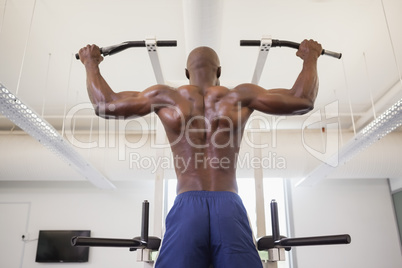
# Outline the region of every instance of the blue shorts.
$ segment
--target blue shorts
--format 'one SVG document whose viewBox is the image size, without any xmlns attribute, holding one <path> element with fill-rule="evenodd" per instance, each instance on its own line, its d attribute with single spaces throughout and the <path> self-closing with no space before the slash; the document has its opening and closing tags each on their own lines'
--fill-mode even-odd
<svg viewBox="0 0 402 268">
<path fill-rule="evenodd" d="M 166 219 L 166 231 L 159 254 L 154 268 L 208 268 L 212 263 L 214 268 L 245 268 L 262 268 L 262 263 L 257 251 L 253 238 L 246 211 L 240 197 L 235 193 L 227 192 L 190 191 L 181 194 L 176 197 L 175 202 Z"/>
</svg>

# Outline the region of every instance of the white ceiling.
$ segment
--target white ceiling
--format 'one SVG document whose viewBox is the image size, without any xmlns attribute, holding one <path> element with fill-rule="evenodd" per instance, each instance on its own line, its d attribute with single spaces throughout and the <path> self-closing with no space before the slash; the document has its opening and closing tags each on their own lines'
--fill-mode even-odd
<svg viewBox="0 0 402 268">
<path fill-rule="evenodd" d="M 375 102 L 400 80 L 396 62 L 402 67 L 402 36 L 400 32 L 402 21 L 402 0 L 347 0 L 343 1 L 295 0 L 266 1 L 258 0 L 222 0 L 220 5 L 212 4 L 218 1 L 151 0 L 147 1 L 135 0 L 68 0 L 0 0 L 0 81 L 12 92 L 18 91 L 18 97 L 45 117 L 63 117 L 65 105 L 69 109 L 76 104 L 88 101 L 85 86 L 85 72 L 80 62 L 73 59 L 73 54 L 85 45 L 94 43 L 100 46 L 107 46 L 130 40 L 142 40 L 153 35 L 159 40 L 178 40 L 177 48 L 160 48 L 159 54 L 166 81 L 178 84 L 186 82 L 183 70 L 189 45 L 210 44 L 219 52 L 223 69 L 222 84 L 231 86 L 251 80 L 258 53 L 257 48 L 239 47 L 240 39 L 260 39 L 264 35 L 269 35 L 273 38 L 300 42 L 305 38 L 318 40 L 327 49 L 344 53 L 342 61 L 327 57 L 320 58 L 319 69 L 321 87 L 316 108 L 320 108 L 335 101 L 339 102 L 340 113 L 344 116 L 342 126 L 351 127 L 351 110 L 355 121 L 371 109 L 371 94 Z M 156 82 L 146 50 L 137 48 L 106 58 L 101 67 L 105 77 L 115 90 L 142 90 Z M 260 84 L 266 88 L 291 87 L 301 67 L 301 62 L 295 55 L 295 51 L 287 48 L 274 48 L 270 52 Z M 9 127 L 6 120 L 1 121 L 4 130 Z"/>
<path fill-rule="evenodd" d="M 323 56 L 319 60 L 320 90 L 315 109 L 319 110 L 336 101 L 339 105 L 339 121 L 344 130 L 352 130 L 354 122 L 358 131 L 373 117 L 372 102 L 377 103 L 376 114 L 382 112 L 402 97 L 401 67 L 402 63 L 402 0 L 224 0 L 220 1 L 146 0 L 0 0 L 0 82 L 58 129 L 60 129 L 66 114 L 79 105 L 88 102 L 85 84 L 85 72 L 81 63 L 74 58 L 74 54 L 83 46 L 94 43 L 102 47 L 133 40 L 142 40 L 153 35 L 159 40 L 177 40 L 179 46 L 172 48 L 159 48 L 159 54 L 166 81 L 174 86 L 185 82 L 184 70 L 187 52 L 195 45 L 210 45 L 218 51 L 223 69 L 221 84 L 232 87 L 238 84 L 251 81 L 258 53 L 256 48 L 238 46 L 241 39 L 260 39 L 264 35 L 269 35 L 273 38 L 301 42 L 304 38 L 318 40 L 326 49 L 342 52 L 343 56 L 341 60 Z M 145 48 L 134 48 L 106 58 L 101 65 L 102 73 L 114 90 L 142 90 L 156 83 L 150 61 Z M 301 68 L 301 60 L 295 56 L 295 50 L 287 48 L 272 48 L 260 82 L 261 86 L 268 88 L 291 87 Z M 88 109 L 76 112 L 81 118 L 74 127 L 88 130 L 93 112 Z M 283 119 L 277 127 L 285 129 L 298 129 L 305 117 Z M 0 115 L 0 130 L 8 132 L 14 128 L 13 123 Z M 359 122 L 360 117 L 367 117 L 363 123 Z M 385 95 L 389 98 L 381 100 Z"/>
</svg>

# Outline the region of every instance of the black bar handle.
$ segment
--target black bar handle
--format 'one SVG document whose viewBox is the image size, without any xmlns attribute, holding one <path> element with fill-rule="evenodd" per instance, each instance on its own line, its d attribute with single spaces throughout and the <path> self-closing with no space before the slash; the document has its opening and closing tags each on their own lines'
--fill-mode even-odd
<svg viewBox="0 0 402 268">
<path fill-rule="evenodd" d="M 299 48 L 300 44 L 295 42 L 283 40 L 272 39 L 272 42 L 271 47 L 288 47 L 292 48 L 297 49 Z M 262 45 L 260 40 L 240 40 L 240 46 L 258 46 Z M 325 55 L 333 57 L 339 59 L 342 57 L 342 53 L 335 52 L 324 49 L 323 49 L 321 53 L 321 55 Z"/>
<path fill-rule="evenodd" d="M 259 40 L 240 40 L 240 46 L 259 46 L 261 45 L 261 41 Z"/>
<path fill-rule="evenodd" d="M 142 207 L 142 218 L 141 237 L 141 241 L 146 244 L 148 243 L 149 224 L 149 202 L 146 200 L 144 200 Z"/>
<path fill-rule="evenodd" d="M 100 48 L 100 51 L 103 56 L 113 55 L 129 48 L 134 47 L 145 47 L 147 42 L 143 41 L 128 41 L 119 44 Z M 159 41 L 156 41 L 156 45 L 159 47 L 176 47 L 177 45 L 177 41 L 175 40 L 163 40 Z M 76 52 L 75 56 L 78 61 L 79 59 L 79 54 L 77 53 Z"/>
<path fill-rule="evenodd" d="M 156 41 L 157 46 L 160 47 L 176 47 L 177 45 L 177 41 L 175 40 L 159 40 L 161 41 Z"/>
<path fill-rule="evenodd" d="M 288 47 L 296 49 L 298 49 L 300 45 L 300 43 L 289 41 L 283 40 L 279 40 L 273 39 L 272 42 L 272 47 Z"/>
<path fill-rule="evenodd" d="M 136 248 L 140 248 L 144 247 L 143 243 L 139 240 L 133 239 L 120 239 L 106 238 L 102 238 L 82 237 L 76 236 L 72 238 L 71 242 L 72 246 L 94 247 L 121 247 Z"/>
<path fill-rule="evenodd" d="M 351 243 L 351 239 L 350 235 L 346 234 L 342 235 L 324 236 L 309 237 L 293 238 L 283 238 L 277 241 L 275 241 L 275 245 L 278 246 L 286 247 L 301 246 L 310 246 L 323 245 L 344 244 L 349 244 Z"/>
<path fill-rule="evenodd" d="M 272 236 L 274 241 L 276 241 L 280 239 L 279 219 L 278 214 L 278 208 L 276 200 L 272 200 L 270 205 L 271 209 L 271 216 L 272 232 Z"/>
</svg>

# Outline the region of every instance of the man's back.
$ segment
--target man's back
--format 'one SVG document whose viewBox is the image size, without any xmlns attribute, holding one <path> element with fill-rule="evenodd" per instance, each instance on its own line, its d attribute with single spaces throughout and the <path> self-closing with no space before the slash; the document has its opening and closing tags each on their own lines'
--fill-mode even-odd
<svg viewBox="0 0 402 268">
<path fill-rule="evenodd" d="M 252 111 L 246 107 L 242 107 L 239 98 L 239 93 L 235 90 L 230 90 L 224 87 L 216 86 L 209 87 L 204 89 L 196 86 L 184 86 L 172 91 L 172 97 L 179 100 L 175 106 L 167 106 L 157 111 L 166 131 L 172 149 L 178 182 L 178 192 L 201 190 L 214 191 L 237 191 L 235 176 L 236 170 L 236 160 L 245 124 Z"/>
</svg>

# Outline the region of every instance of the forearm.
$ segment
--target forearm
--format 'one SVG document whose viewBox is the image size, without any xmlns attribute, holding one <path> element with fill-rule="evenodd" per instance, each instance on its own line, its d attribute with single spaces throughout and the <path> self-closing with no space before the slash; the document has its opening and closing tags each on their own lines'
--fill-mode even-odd
<svg viewBox="0 0 402 268">
<path fill-rule="evenodd" d="M 100 73 L 98 65 L 86 65 L 85 68 L 86 68 L 87 84 L 87 89 L 90 100 L 94 106 L 95 110 L 99 110 L 100 106 L 104 106 L 109 102 L 113 102 L 115 93 L 112 90 Z"/>
<path fill-rule="evenodd" d="M 311 55 L 305 59 L 303 63 L 303 67 L 291 90 L 292 94 L 296 97 L 304 99 L 309 101 L 313 106 L 318 92 L 319 82 L 317 70 L 317 61 L 318 57 Z"/>
</svg>

